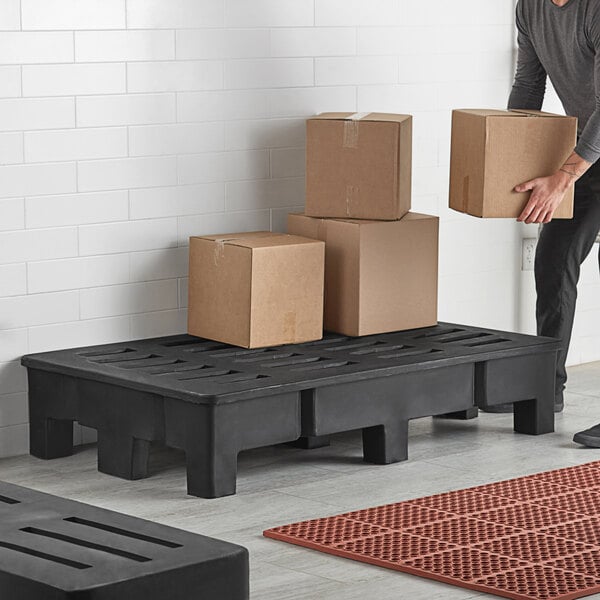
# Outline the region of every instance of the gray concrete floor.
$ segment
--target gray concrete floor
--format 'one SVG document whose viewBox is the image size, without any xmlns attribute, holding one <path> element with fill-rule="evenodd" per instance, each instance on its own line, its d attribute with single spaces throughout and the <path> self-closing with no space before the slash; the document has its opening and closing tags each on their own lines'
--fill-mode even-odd
<svg viewBox="0 0 600 600">
<path fill-rule="evenodd" d="M 447 491 L 600 459 L 600 450 L 586 449 L 571 443 L 573 433 L 600 421 L 600 362 L 571 368 L 565 411 L 556 417 L 556 433 L 537 437 L 515 434 L 512 429 L 512 415 L 480 414 L 478 419 L 465 422 L 426 418 L 410 422 L 409 461 L 384 467 L 362 463 L 360 433 L 354 432 L 335 436 L 331 447 L 307 451 L 283 446 L 264 448 L 240 454 L 237 495 L 210 501 L 186 496 L 183 453 L 163 448 L 152 450 L 150 478 L 131 482 L 97 473 L 95 446 L 80 447 L 72 457 L 47 462 L 27 456 L 0 460 L 0 478 L 6 481 L 245 545 L 250 550 L 252 600 L 361 600 L 365 599 L 460 600 L 491 597 L 460 588 L 336 557 L 263 538 L 260 532 L 273 526 Z M 600 600 L 600 594 L 588 597 Z"/>
</svg>

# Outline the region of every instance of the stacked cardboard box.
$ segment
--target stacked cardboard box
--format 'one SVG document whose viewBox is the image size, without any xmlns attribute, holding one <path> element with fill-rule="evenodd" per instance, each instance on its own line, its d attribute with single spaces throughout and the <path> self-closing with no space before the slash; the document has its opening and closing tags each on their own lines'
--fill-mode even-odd
<svg viewBox="0 0 600 600">
<path fill-rule="evenodd" d="M 437 323 L 438 218 L 409 212 L 411 204 L 412 119 L 409 115 L 329 113 L 307 120 L 307 191 L 305 215 L 289 215 L 288 235 L 266 232 L 194 237 L 190 238 L 190 263 L 188 333 L 249 348 L 315 340 L 322 337 L 323 329 L 354 336 L 429 326 Z"/>
<path fill-rule="evenodd" d="M 288 231 L 302 236 L 323 240 L 326 246 L 325 263 L 325 308 L 324 323 L 325 329 L 352 336 L 356 336 L 428 326 L 437 323 L 438 218 L 410 212 L 398 221 L 384 221 L 316 218 L 298 214 L 288 215 Z"/>
<path fill-rule="evenodd" d="M 518 193 L 513 190 L 515 186 L 537 177 L 550 175 L 560 168 L 571 153 L 576 143 L 577 119 L 533 110 L 515 110 L 464 109 L 453 111 L 452 122 L 450 187 L 449 205 L 452 209 L 479 217 L 496 217 L 515 218 L 520 215 L 529 198 L 529 193 Z M 554 218 L 571 218 L 573 214 L 573 190 L 572 186 L 554 214 Z"/>
<path fill-rule="evenodd" d="M 267 232 L 251 232 L 216 236 L 215 235 L 190 237 L 190 263 L 188 329 L 190 334 L 248 348 L 252 348 L 317 340 L 323 336 L 323 317 L 324 242 L 290 235 Z"/>
<path fill-rule="evenodd" d="M 412 116 L 378 113 L 324 113 L 307 120 L 306 163 L 306 198 L 305 215 L 320 217 L 397 220 L 410 210 L 411 200 Z"/>
<path fill-rule="evenodd" d="M 429 326 L 437 321 L 438 217 L 409 212 L 411 204 L 412 118 L 408 115 L 373 113 L 326 113 L 307 120 L 306 179 L 306 207 L 304 215 L 289 215 L 288 232 L 325 241 L 325 329 L 353 336 Z"/>
</svg>

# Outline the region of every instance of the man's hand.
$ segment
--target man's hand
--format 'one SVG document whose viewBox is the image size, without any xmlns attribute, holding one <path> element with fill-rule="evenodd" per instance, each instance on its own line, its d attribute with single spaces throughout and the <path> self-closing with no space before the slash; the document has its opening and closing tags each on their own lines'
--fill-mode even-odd
<svg viewBox="0 0 600 600">
<path fill-rule="evenodd" d="M 550 176 L 537 178 L 519 185 L 513 189 L 517 192 L 521 192 L 531 191 L 531 195 L 529 200 L 523 211 L 516 221 L 528 223 L 547 223 L 551 221 L 553 215 L 563 198 L 566 191 L 573 184 L 573 177 L 561 170 Z"/>
<path fill-rule="evenodd" d="M 519 185 L 513 189 L 517 192 L 531 191 L 531 196 L 525 208 L 517 220 L 526 223 L 546 223 L 550 222 L 565 193 L 571 185 L 589 169 L 592 163 L 588 162 L 573 151 L 560 169 L 551 176 L 537 178 Z"/>
</svg>

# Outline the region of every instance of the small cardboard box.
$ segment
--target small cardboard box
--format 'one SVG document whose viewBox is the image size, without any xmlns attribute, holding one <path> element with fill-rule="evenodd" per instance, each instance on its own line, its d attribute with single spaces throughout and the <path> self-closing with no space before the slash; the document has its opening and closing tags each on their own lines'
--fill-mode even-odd
<svg viewBox="0 0 600 600">
<path fill-rule="evenodd" d="M 389 220 L 399 219 L 410 210 L 411 202 L 412 124 L 412 117 L 408 115 L 377 113 L 344 113 L 324 113 L 307 120 L 306 161 L 306 200 L 305 215 L 320 217 L 351 218 Z"/>
<path fill-rule="evenodd" d="M 252 348 L 317 340 L 322 338 L 324 267 L 324 246 L 322 242 L 291 235 L 261 232 L 190 237 L 188 334 L 248 348 Z"/>
<path fill-rule="evenodd" d="M 514 218 L 519 217 L 531 194 L 514 192 L 515 186 L 537 177 L 550 175 L 559 169 L 574 149 L 576 142 L 577 119 L 538 111 L 465 109 L 452 111 L 452 127 L 449 207 L 457 211 L 480 217 L 499 217 Z M 571 187 L 554 214 L 554 218 L 571 218 L 573 214 L 573 188 Z"/>
<path fill-rule="evenodd" d="M 438 246 L 438 217 L 409 212 L 399 221 L 379 221 L 312 218 L 299 214 L 288 215 L 288 232 L 325 241 L 325 329 L 351 336 L 358 336 L 430 326 L 437 324 Z"/>
</svg>

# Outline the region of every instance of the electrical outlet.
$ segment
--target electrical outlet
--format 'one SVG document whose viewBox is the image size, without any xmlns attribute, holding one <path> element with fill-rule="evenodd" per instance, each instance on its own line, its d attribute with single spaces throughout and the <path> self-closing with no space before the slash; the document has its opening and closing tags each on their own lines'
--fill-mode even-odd
<svg viewBox="0 0 600 600">
<path fill-rule="evenodd" d="M 521 271 L 532 271 L 534 267 L 535 256 L 537 240 L 536 238 L 526 238 L 522 240 L 522 260 Z"/>
</svg>

